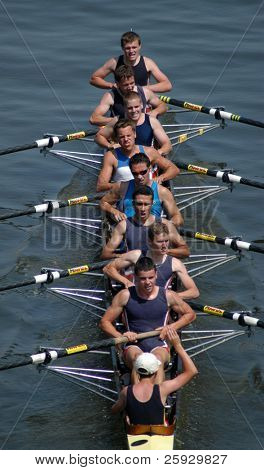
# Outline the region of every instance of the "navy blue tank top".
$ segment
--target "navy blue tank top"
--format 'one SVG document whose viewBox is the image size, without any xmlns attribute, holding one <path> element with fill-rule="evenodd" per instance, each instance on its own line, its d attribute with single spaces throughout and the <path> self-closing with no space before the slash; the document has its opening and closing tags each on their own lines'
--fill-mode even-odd
<svg viewBox="0 0 264 470">
<path fill-rule="evenodd" d="M 152 300 L 147 300 L 138 296 L 135 286 L 129 287 L 130 297 L 125 308 L 125 312 L 129 330 L 137 333 L 151 331 L 165 324 L 167 320 L 168 310 L 166 295 L 166 290 L 160 286 L 156 298 Z"/>
<path fill-rule="evenodd" d="M 118 116 L 121 118 L 125 118 L 125 110 L 124 105 L 123 98 L 118 89 L 114 88 L 111 91 L 113 98 L 114 104 L 110 107 L 110 111 L 111 117 Z M 141 98 L 143 106 L 143 111 L 145 111 L 147 103 L 147 102 L 143 88 L 141 86 L 137 86 L 137 92 Z"/>
<path fill-rule="evenodd" d="M 136 127 L 136 139 L 135 143 L 138 145 L 141 145 L 150 147 L 152 144 L 154 136 L 153 130 L 150 123 L 150 118 L 148 114 L 145 114 L 145 119 L 143 123 L 144 124 L 138 125 Z"/>
<path fill-rule="evenodd" d="M 145 253 L 147 252 L 148 248 L 148 230 L 149 226 L 145 226 L 140 224 L 131 217 L 126 219 L 126 231 L 125 238 L 128 251 L 138 249 Z"/>
<path fill-rule="evenodd" d="M 134 395 L 133 390 L 133 385 L 129 385 L 127 391 L 127 395 L 126 412 L 129 418 L 131 424 L 135 424 L 160 425 L 164 424 L 164 407 L 161 400 L 160 393 L 159 385 L 155 384 L 153 387 L 153 391 L 150 399 L 146 402 L 142 402 L 138 401 Z"/>
<path fill-rule="evenodd" d="M 156 265 L 157 269 L 157 278 L 156 285 L 166 288 L 173 273 L 172 265 L 173 259 L 174 258 L 168 255 L 167 256 L 165 260 L 162 264 L 158 265 Z"/>
<path fill-rule="evenodd" d="M 136 85 L 145 86 L 149 85 L 148 84 L 149 74 L 146 68 L 145 62 L 143 56 L 141 56 L 140 59 L 139 63 L 137 65 L 133 66 L 134 75 L 135 77 L 135 81 Z M 118 59 L 116 67 L 117 68 L 122 65 L 126 65 L 124 63 L 124 57 L 122 54 Z"/>
</svg>

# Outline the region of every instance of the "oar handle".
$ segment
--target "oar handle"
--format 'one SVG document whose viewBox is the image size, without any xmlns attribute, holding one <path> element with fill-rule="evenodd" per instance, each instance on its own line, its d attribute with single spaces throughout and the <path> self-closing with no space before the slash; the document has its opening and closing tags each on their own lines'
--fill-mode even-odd
<svg viewBox="0 0 264 470">
<path fill-rule="evenodd" d="M 148 332 L 140 333 L 137 335 L 137 339 L 142 339 L 152 337 L 161 335 L 159 330 L 154 330 Z M 119 344 L 123 344 L 130 341 L 129 340 L 127 337 L 128 336 L 122 336 L 115 338 L 115 340 L 114 340 L 116 345 Z"/>
</svg>

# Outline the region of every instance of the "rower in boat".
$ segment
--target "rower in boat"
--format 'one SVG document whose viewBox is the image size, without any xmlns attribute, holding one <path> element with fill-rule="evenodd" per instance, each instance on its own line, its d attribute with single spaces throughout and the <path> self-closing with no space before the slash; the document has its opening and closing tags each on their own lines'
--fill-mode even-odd
<svg viewBox="0 0 264 470">
<path fill-rule="evenodd" d="M 164 366 L 169 360 L 169 349 L 167 344 L 164 340 L 168 330 L 178 330 L 184 327 L 193 321 L 196 317 L 194 312 L 189 305 L 182 300 L 176 292 L 156 285 L 157 273 L 156 267 L 151 258 L 145 257 L 141 257 L 137 262 L 135 266 L 135 286 L 120 291 L 113 299 L 112 303 L 103 316 L 100 322 L 100 327 L 107 335 L 118 338 L 121 334 L 114 325 L 116 320 L 124 311 L 125 322 L 128 329 L 124 334 L 128 338 L 130 343 L 124 347 L 124 358 L 127 365 L 132 371 L 131 378 L 131 382 L 135 383 L 137 380 L 136 372 L 133 368 L 134 363 L 138 356 L 144 352 L 152 352 L 161 363 L 156 376 L 155 383 L 161 383 L 164 379 Z M 135 343 L 137 333 L 149 331 L 161 328 L 160 335 L 156 337 L 140 340 Z M 169 324 L 170 316 L 170 312 L 177 315 L 178 319 Z"/>
<path fill-rule="evenodd" d="M 159 152 L 152 147 L 145 147 L 140 145 L 136 145 L 135 140 L 135 127 L 134 123 L 127 119 L 121 119 L 114 125 L 114 131 L 115 137 L 120 147 L 107 151 L 104 156 L 102 168 L 98 177 L 96 190 L 99 191 L 97 192 L 111 190 L 115 182 L 133 180 L 133 175 L 130 169 L 129 163 L 132 156 L 140 152 L 146 156 L 152 166 L 157 166 L 157 168 L 164 172 L 155 179 L 159 182 L 164 182 L 176 177 L 179 172 L 178 168 L 169 160 L 161 156 Z M 111 178 L 115 181 L 111 182 Z"/>
<path fill-rule="evenodd" d="M 157 221 L 161 221 L 160 217 L 150 213 L 153 206 L 154 196 L 153 190 L 148 186 L 140 185 L 134 192 L 132 196 L 133 206 L 135 210 L 134 215 L 120 221 L 114 228 L 111 236 L 107 243 L 103 246 L 103 250 L 101 256 L 102 259 L 109 259 L 122 256 L 116 252 L 124 240 L 126 250 L 130 252 L 133 250 L 140 250 L 144 253 L 146 253 L 148 249 L 148 229 Z M 167 229 L 167 234 L 172 256 L 183 257 L 189 256 L 189 249 L 186 243 L 180 235 L 172 222 L 164 218 L 163 224 Z"/>
<path fill-rule="evenodd" d="M 153 206 L 152 204 L 151 213 L 161 218 L 162 209 L 164 209 L 170 219 L 176 227 L 183 224 L 183 220 L 172 193 L 165 187 L 158 183 L 164 181 L 164 174 L 160 175 L 155 181 L 151 178 L 151 163 L 148 157 L 144 153 L 139 153 L 133 155 L 129 160 L 129 167 L 134 178 L 133 180 L 113 184 L 111 189 L 100 201 L 100 206 L 101 210 L 109 214 L 118 222 L 127 218 L 128 217 L 133 217 L 135 213 L 135 209 L 133 203 L 133 193 L 139 186 L 144 185 L 151 187 L 154 193 Z M 119 202 L 119 208 L 114 207 Z"/>
<path fill-rule="evenodd" d="M 136 139 L 135 141 L 136 145 L 152 146 L 154 139 L 158 147 L 158 151 L 162 156 L 166 156 L 171 152 L 172 148 L 171 142 L 168 136 L 164 130 L 158 119 L 145 113 L 143 110 L 144 109 L 142 99 L 138 93 L 133 91 L 128 93 L 124 99 L 125 111 L 126 118 L 127 118 L 134 122 L 136 127 Z M 118 119 L 116 116 L 108 125 L 101 129 L 99 131 L 96 135 L 95 140 L 97 144 L 107 149 L 113 144 L 114 130 L 114 126 Z"/>
<path fill-rule="evenodd" d="M 133 267 L 141 257 L 146 255 L 152 259 L 157 269 L 157 278 L 156 285 L 166 288 L 171 284 L 172 277 L 175 287 L 180 282 L 183 288 L 182 292 L 177 290 L 178 295 L 184 300 L 196 299 L 199 295 L 199 291 L 193 280 L 189 275 L 183 263 L 176 257 L 178 248 L 169 249 L 170 239 L 170 234 L 168 224 L 158 221 L 149 226 L 147 230 L 148 234 L 148 248 L 146 252 L 138 249 L 124 253 L 103 268 L 104 273 L 114 280 L 124 285 L 125 289 L 134 286 L 134 279 L 124 274 L 124 270 Z"/>
<path fill-rule="evenodd" d="M 119 395 L 118 399 L 112 407 L 112 412 L 115 414 L 125 410 L 127 425 L 127 432 L 133 434 L 160 434 L 167 435 L 174 432 L 174 423 L 169 426 L 165 421 L 165 408 L 167 397 L 181 388 L 189 382 L 198 372 L 192 360 L 182 346 L 179 336 L 175 330 L 169 329 L 166 334 L 165 339 L 170 342 L 182 363 L 182 372 L 172 379 L 164 381 L 158 385 L 157 382 L 157 372 L 160 366 L 160 362 L 154 354 L 150 353 L 144 353 L 138 356 L 134 364 L 135 372 L 138 377 L 138 383 L 124 387 Z"/>
<path fill-rule="evenodd" d="M 142 104 L 144 112 L 148 109 L 153 118 L 163 114 L 167 111 L 167 105 L 163 102 L 150 90 L 146 87 L 137 86 L 135 83 L 134 73 L 132 67 L 127 65 L 123 65 L 115 70 L 115 77 L 116 87 L 113 87 L 111 91 L 106 92 L 101 99 L 99 105 L 95 108 L 90 117 L 90 122 L 92 125 L 103 126 L 113 123 L 114 117 L 121 118 L 125 117 L 124 99 L 128 92 L 134 91 L 138 93 L 142 100 Z M 109 110 L 110 112 L 110 116 L 108 116 Z"/>
<path fill-rule="evenodd" d="M 123 51 L 123 54 L 117 58 L 111 58 L 106 63 L 93 73 L 90 79 L 90 84 L 99 88 L 107 89 L 111 89 L 116 86 L 114 83 L 104 80 L 109 74 L 114 73 L 115 69 L 124 64 L 132 66 L 134 71 L 136 84 L 142 86 L 148 86 L 149 89 L 156 93 L 161 93 L 172 90 L 172 86 L 167 76 L 163 73 L 152 59 L 140 55 L 141 45 L 141 38 L 136 32 L 125 32 L 121 38 L 121 47 Z M 151 84 L 149 82 L 150 75 L 155 79 L 155 83 Z"/>
</svg>

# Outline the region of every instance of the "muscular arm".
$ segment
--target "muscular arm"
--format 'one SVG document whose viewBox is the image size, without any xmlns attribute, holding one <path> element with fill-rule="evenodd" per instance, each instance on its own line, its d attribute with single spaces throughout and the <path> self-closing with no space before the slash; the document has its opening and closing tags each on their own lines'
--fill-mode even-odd
<svg viewBox="0 0 264 470">
<path fill-rule="evenodd" d="M 166 290 L 166 294 L 168 305 L 168 307 L 172 309 L 179 316 L 178 320 L 162 328 L 160 336 L 161 339 L 164 339 L 169 329 L 178 330 L 186 326 L 190 323 L 195 320 L 196 316 L 195 312 L 191 308 L 188 304 L 181 299 L 177 293 L 171 290 Z"/>
<path fill-rule="evenodd" d="M 145 62 L 147 70 L 149 71 L 156 81 L 157 83 L 148 85 L 148 88 L 155 93 L 161 93 L 169 91 L 172 89 L 172 85 L 167 76 L 161 71 L 157 65 L 153 60 L 146 57 L 144 57 Z"/>
<path fill-rule="evenodd" d="M 112 236 L 108 242 L 103 248 L 101 255 L 102 260 L 103 259 L 109 259 L 118 257 L 118 254 L 115 253 L 115 250 L 118 248 L 122 241 L 125 233 L 126 231 L 126 221 L 124 220 L 120 222 L 119 222 L 112 232 Z"/>
<path fill-rule="evenodd" d="M 117 117 L 111 119 L 113 120 L 106 126 L 98 131 L 94 139 L 97 144 L 102 147 L 105 148 L 109 149 L 110 147 L 113 148 L 120 145 L 111 143 L 113 138 L 113 130 L 114 126 L 118 119 Z"/>
<path fill-rule="evenodd" d="M 175 258 L 174 260 L 173 258 L 173 264 L 172 264 L 174 272 L 176 272 L 181 282 L 184 289 L 183 291 L 177 293 L 180 298 L 184 300 L 188 300 L 193 299 L 199 297 L 199 291 L 195 283 L 191 277 L 189 275 L 186 268 L 183 263 Z"/>
<path fill-rule="evenodd" d="M 161 156 L 157 150 L 151 147 L 145 147 L 145 151 L 147 155 L 150 159 L 153 166 L 156 164 L 163 172 L 162 175 L 158 176 L 156 179 L 160 182 L 166 181 L 174 178 L 179 173 L 179 169 L 168 159 Z"/>
<path fill-rule="evenodd" d="M 151 112 L 149 113 L 150 115 L 156 118 L 160 115 L 166 113 L 168 108 L 166 104 L 162 101 L 147 87 L 143 87 L 145 96 L 148 104 L 150 104 L 152 108 Z"/>
<path fill-rule="evenodd" d="M 112 151 L 109 151 L 105 153 L 103 161 L 103 165 L 98 177 L 96 189 L 97 192 L 106 191 L 107 191 L 113 188 L 114 184 L 110 182 L 112 177 L 112 175 L 115 169 L 116 159 Z"/>
<path fill-rule="evenodd" d="M 106 114 L 109 110 L 111 106 L 112 104 L 113 106 L 113 99 L 112 94 L 108 92 L 103 95 L 103 96 L 99 104 L 94 110 L 90 117 L 90 122 L 92 125 L 103 126 L 108 124 L 112 122 L 113 121 L 113 117 L 107 117 Z"/>
<path fill-rule="evenodd" d="M 135 264 L 140 256 L 142 252 L 139 250 L 133 250 L 123 254 L 118 258 L 106 265 L 103 269 L 104 273 L 108 275 L 112 279 L 123 284 L 126 288 L 133 284 L 124 276 L 120 272 L 125 269 Z"/>
<path fill-rule="evenodd" d="M 179 389 L 188 383 L 194 376 L 198 374 L 198 370 L 192 360 L 184 349 L 176 332 L 169 332 L 165 338 L 170 341 L 174 348 L 176 352 L 179 356 L 182 362 L 182 372 L 175 377 L 174 379 L 163 382 L 160 386 L 160 392 L 163 403 L 165 403 L 167 396 L 171 393 Z"/>
<path fill-rule="evenodd" d="M 100 321 L 99 326 L 103 332 L 112 337 L 117 338 L 123 335 L 115 328 L 113 324 L 116 319 L 120 316 L 129 299 L 130 294 L 128 290 L 124 289 L 117 294 L 113 299 L 111 306 L 108 308 Z"/>
<path fill-rule="evenodd" d="M 114 219 L 118 222 L 122 220 L 126 219 L 126 215 L 114 207 L 115 204 L 122 198 L 123 194 L 121 191 L 120 187 L 120 183 L 114 183 L 111 190 L 100 200 L 100 209 L 103 211 L 112 215 Z"/>
<path fill-rule="evenodd" d="M 93 73 L 90 79 L 90 84 L 98 88 L 108 89 L 112 89 L 115 84 L 114 82 L 111 82 L 104 80 L 105 77 L 114 72 L 117 62 L 115 58 L 111 58 L 101 67 L 94 72 Z"/>
<path fill-rule="evenodd" d="M 155 118 L 151 116 L 150 119 L 150 123 L 152 127 L 155 139 L 156 139 L 159 145 L 159 147 L 158 152 L 162 155 L 167 155 L 171 152 L 172 148 L 171 142 L 169 138 L 159 121 Z M 175 176 L 179 173 L 179 169 L 177 173 Z"/>
<path fill-rule="evenodd" d="M 167 219 L 163 219 L 163 223 L 167 225 L 169 230 L 169 237 L 170 243 L 169 247 L 168 252 L 169 255 L 177 258 L 184 258 L 189 256 L 190 255 L 190 251 L 188 246 L 184 239 L 181 237 L 173 223 Z"/>
<path fill-rule="evenodd" d="M 168 189 L 160 185 L 159 186 L 159 197 L 172 223 L 177 227 L 180 225 L 183 225 L 184 220 L 183 219 L 172 194 Z"/>
</svg>

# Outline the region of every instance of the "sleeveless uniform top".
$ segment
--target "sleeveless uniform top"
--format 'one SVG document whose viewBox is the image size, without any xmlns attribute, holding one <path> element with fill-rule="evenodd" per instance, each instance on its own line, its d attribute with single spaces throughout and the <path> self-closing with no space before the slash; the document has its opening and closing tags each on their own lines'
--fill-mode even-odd
<svg viewBox="0 0 264 470">
<path fill-rule="evenodd" d="M 168 309 L 166 295 L 166 291 L 164 288 L 160 287 L 156 298 L 152 300 L 147 300 L 142 298 L 138 296 L 135 286 L 129 287 L 130 297 L 125 308 L 125 313 L 129 330 L 136 332 L 145 332 L 153 330 L 165 324 L 167 319 Z"/>
<path fill-rule="evenodd" d="M 172 267 L 173 257 L 169 255 L 168 254 L 164 262 L 158 265 L 156 265 L 157 269 L 157 278 L 156 285 L 166 288 L 167 288 L 168 285 L 171 277 L 173 275 L 173 271 Z"/>
<path fill-rule="evenodd" d="M 120 148 L 116 148 L 115 151 L 115 156 L 117 160 L 118 164 L 113 177 L 112 179 L 114 182 L 125 181 L 129 181 L 134 179 L 134 178 L 131 172 L 129 165 L 130 158 L 123 154 Z M 139 146 L 139 152 L 146 154 L 145 153 L 143 146 Z"/>
<path fill-rule="evenodd" d="M 118 116 L 121 118 L 125 117 L 124 105 L 123 98 L 118 89 L 114 88 L 111 91 L 114 103 L 110 108 L 110 113 L 111 117 Z M 140 96 L 142 101 L 143 107 L 143 111 L 145 111 L 147 103 L 147 102 L 144 91 L 142 87 L 143 86 L 137 86 L 137 92 Z"/>
<path fill-rule="evenodd" d="M 132 181 L 129 181 L 128 187 L 125 195 L 121 202 L 120 206 L 120 210 L 125 213 L 127 217 L 132 217 L 135 215 L 135 211 L 133 206 L 132 197 L 133 193 L 135 190 L 135 184 L 134 180 L 130 180 Z M 158 184 L 154 181 L 152 181 L 151 187 L 154 193 L 154 197 L 153 204 L 151 210 L 151 214 L 156 215 L 154 216 L 159 217 L 161 216 L 162 208 L 158 193 Z"/>
<path fill-rule="evenodd" d="M 149 225 L 147 226 L 140 224 L 132 218 L 130 217 L 126 219 L 126 229 L 125 238 L 127 247 L 127 251 L 138 249 L 142 251 L 142 256 L 145 255 L 148 249 L 148 231 Z M 160 220 L 155 216 L 155 222 Z"/>
<path fill-rule="evenodd" d="M 138 401 L 134 395 L 133 390 L 133 385 L 129 385 L 127 391 L 127 395 L 126 412 L 129 418 L 131 424 L 146 424 L 157 425 L 164 424 L 164 407 L 161 401 L 159 385 L 155 384 L 153 388 L 152 394 L 150 398 L 147 402 L 143 402 Z"/>
<path fill-rule="evenodd" d="M 148 84 L 149 74 L 146 68 L 145 62 L 143 56 L 140 56 L 140 60 L 138 64 L 134 66 L 132 66 L 134 72 L 135 80 L 136 85 L 145 86 L 149 85 Z M 124 57 L 122 54 L 118 59 L 116 67 L 117 68 L 122 65 L 126 65 L 124 63 Z"/>
<path fill-rule="evenodd" d="M 144 124 L 138 125 L 136 127 L 136 138 L 135 142 L 137 145 L 141 145 L 150 147 L 152 144 L 154 136 L 153 130 L 150 123 L 150 118 L 148 114 L 145 114 L 145 119 L 143 123 Z"/>
</svg>

